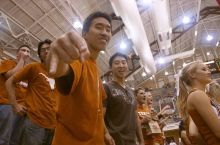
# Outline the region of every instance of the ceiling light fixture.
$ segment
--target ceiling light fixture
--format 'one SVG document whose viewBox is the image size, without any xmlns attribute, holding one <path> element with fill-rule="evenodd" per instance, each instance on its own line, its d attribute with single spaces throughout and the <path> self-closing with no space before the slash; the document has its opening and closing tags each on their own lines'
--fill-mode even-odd
<svg viewBox="0 0 220 145">
<path fill-rule="evenodd" d="M 210 52 L 205 53 L 207 54 L 208 57 L 210 54 Z"/>
<path fill-rule="evenodd" d="M 123 49 L 127 48 L 127 46 L 125 42 L 123 41 L 121 41 L 120 46 L 121 49 Z"/>
<path fill-rule="evenodd" d="M 216 46 L 219 46 L 219 40 L 216 44 Z"/>
<path fill-rule="evenodd" d="M 166 76 L 169 75 L 169 74 L 166 70 L 165 73 Z"/>
<path fill-rule="evenodd" d="M 163 58 L 159 58 L 158 61 L 160 64 L 164 64 L 165 62 L 165 60 Z"/>
<path fill-rule="evenodd" d="M 146 72 L 143 72 L 142 75 L 142 77 L 145 77 L 147 75 Z"/>
<path fill-rule="evenodd" d="M 101 54 L 105 54 L 105 51 L 101 51 L 100 50 Z"/>
<path fill-rule="evenodd" d="M 81 22 L 78 20 L 76 20 L 73 24 L 73 26 L 75 29 L 82 28 L 83 27 Z"/>
<path fill-rule="evenodd" d="M 206 37 L 207 41 L 211 41 L 213 38 L 213 36 L 211 35 L 209 35 Z"/>
<path fill-rule="evenodd" d="M 196 37 L 198 33 L 196 29 L 195 34 Z"/>
<path fill-rule="evenodd" d="M 184 16 L 182 21 L 184 24 L 188 24 L 190 22 L 190 18 L 186 16 Z"/>
</svg>

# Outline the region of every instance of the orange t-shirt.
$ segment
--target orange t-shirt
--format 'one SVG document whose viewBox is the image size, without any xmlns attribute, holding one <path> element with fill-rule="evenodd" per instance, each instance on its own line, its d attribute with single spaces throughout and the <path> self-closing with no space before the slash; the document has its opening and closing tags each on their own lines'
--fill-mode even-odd
<svg viewBox="0 0 220 145">
<path fill-rule="evenodd" d="M 148 129 L 146 128 L 144 124 L 142 124 L 142 131 L 145 143 L 145 145 L 153 145 L 154 143 L 163 144 L 163 136 L 162 138 L 163 134 L 162 133 L 147 135 Z M 137 110 L 138 114 L 140 119 L 142 119 L 145 117 L 143 116 L 150 115 L 151 115 L 151 111 L 147 105 L 138 105 Z"/>
<path fill-rule="evenodd" d="M 54 81 L 48 77 L 48 74 L 43 64 L 41 63 L 35 62 L 37 63 L 31 63 L 26 66 L 21 70 L 14 75 L 14 80 L 17 82 L 23 81 L 27 81 L 28 83 L 27 94 L 26 101 L 26 105 L 28 110 L 27 114 L 30 120 L 40 126 L 44 128 L 48 128 L 51 129 L 55 128 L 56 120 L 56 102 L 55 97 L 52 92 L 52 89 L 54 89 Z"/>
<path fill-rule="evenodd" d="M 4 77 L 4 73 L 6 73 L 10 70 L 14 68 L 17 64 L 14 60 L 5 60 L 0 62 L 0 104 L 9 104 L 8 94 L 7 93 L 5 83 L 8 80 Z M 25 84 L 24 82 L 20 82 L 16 84 L 16 89 L 15 91 L 17 96 L 16 101 L 17 99 L 18 103 L 20 103 L 24 104 L 25 100 L 26 92 L 26 86 L 20 84 Z"/>
<path fill-rule="evenodd" d="M 58 115 L 58 119 L 54 137 L 53 145 L 103 145 L 104 143 L 103 111 L 102 102 L 106 96 L 103 87 L 99 78 L 97 65 L 95 61 L 90 59 L 85 61 L 81 64 L 79 61 L 75 61 L 70 65 L 74 73 L 74 79 L 70 93 L 68 95 L 60 97 L 59 102 Z"/>
</svg>

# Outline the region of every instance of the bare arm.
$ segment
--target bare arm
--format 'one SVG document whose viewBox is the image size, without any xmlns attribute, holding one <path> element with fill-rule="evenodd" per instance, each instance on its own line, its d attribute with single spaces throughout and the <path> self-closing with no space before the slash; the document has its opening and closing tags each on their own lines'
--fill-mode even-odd
<svg viewBox="0 0 220 145">
<path fill-rule="evenodd" d="M 136 114 L 136 122 L 137 126 L 136 124 L 137 127 L 136 132 L 138 140 L 140 145 L 144 145 L 144 141 L 142 132 L 141 127 L 141 122 L 139 118 L 137 111 Z"/>
<path fill-rule="evenodd" d="M 105 106 L 103 109 L 103 120 L 104 124 L 103 122 L 104 126 L 104 140 L 106 145 L 115 145 L 114 139 L 113 139 L 109 133 L 107 128 L 105 124 L 104 118 L 106 110 Z"/>
<path fill-rule="evenodd" d="M 191 93 L 189 97 L 188 98 L 188 109 L 190 110 L 194 110 L 198 111 L 198 112 L 202 118 L 206 123 L 207 125 L 210 129 L 216 136 L 216 137 L 220 139 L 220 128 L 217 126 L 220 126 L 220 121 L 212 108 L 209 97 L 207 96 L 205 92 L 201 91 L 196 91 L 192 93 Z"/>
<path fill-rule="evenodd" d="M 186 144 L 187 145 L 192 145 L 188 137 L 187 136 L 186 131 L 184 130 L 182 131 L 181 132 L 181 139 L 183 139 Z"/>
</svg>

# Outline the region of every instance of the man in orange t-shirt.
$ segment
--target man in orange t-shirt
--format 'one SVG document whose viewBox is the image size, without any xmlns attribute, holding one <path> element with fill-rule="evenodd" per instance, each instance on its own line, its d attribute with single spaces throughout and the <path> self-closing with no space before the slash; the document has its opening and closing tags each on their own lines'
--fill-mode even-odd
<svg viewBox="0 0 220 145">
<path fill-rule="evenodd" d="M 5 84 L 6 80 L 15 73 L 25 66 L 29 61 L 30 50 L 29 46 L 25 45 L 23 45 L 19 47 L 17 51 L 17 56 L 15 61 L 13 60 L 5 60 L 0 62 L 0 129 L 1 127 L 0 134 L 0 144 L 8 145 L 12 130 L 13 130 L 13 124 L 18 123 L 20 119 L 16 118 L 18 117 L 13 114 L 12 108 L 10 104 L 8 99 L 8 95 L 6 91 Z M 18 96 L 17 101 L 20 103 L 18 104 L 24 103 L 25 94 L 25 90 L 26 86 L 21 84 L 26 84 L 23 82 L 19 82 L 21 83 L 16 84 L 16 92 Z M 15 119 L 16 121 L 16 122 L 14 121 Z"/>
<path fill-rule="evenodd" d="M 17 144 L 28 145 L 43 145 L 41 144 L 49 145 L 52 139 L 53 131 L 55 127 L 56 121 L 56 106 L 55 97 L 52 92 L 54 88 L 55 82 L 54 80 L 49 78 L 45 66 L 45 61 L 47 54 L 49 50 L 51 41 L 47 39 L 39 43 L 38 48 L 38 54 L 41 60 L 41 63 L 37 62 L 29 64 L 21 70 L 8 79 L 6 83 L 6 88 L 10 97 L 10 101 L 12 105 L 15 112 L 19 114 L 26 114 L 26 117 L 24 121 L 24 128 L 22 128 L 22 136 Z M 14 89 L 16 83 L 22 81 L 28 81 L 27 95 L 25 100 L 27 109 L 24 109 L 23 105 L 19 105 L 16 100 L 17 95 L 15 93 Z"/>
<path fill-rule="evenodd" d="M 104 145 L 104 128 L 103 111 L 102 102 L 105 97 L 104 89 L 100 80 L 96 60 L 99 54 L 99 52 L 105 49 L 111 37 L 111 19 L 109 15 L 101 12 L 95 12 L 86 18 L 83 25 L 82 37 L 75 31 L 66 34 L 54 41 L 51 45 L 51 50 L 47 58 L 48 68 L 51 75 L 56 78 L 56 83 L 58 90 L 65 96 L 59 97 L 58 118 L 53 143 L 53 145 Z"/>
</svg>

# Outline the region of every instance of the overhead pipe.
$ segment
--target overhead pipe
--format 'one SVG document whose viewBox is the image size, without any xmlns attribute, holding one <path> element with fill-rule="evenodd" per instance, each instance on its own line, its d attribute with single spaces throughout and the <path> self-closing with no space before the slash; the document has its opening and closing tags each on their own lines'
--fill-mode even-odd
<svg viewBox="0 0 220 145">
<path fill-rule="evenodd" d="M 135 0 L 110 0 L 112 6 L 116 14 L 116 15 L 121 17 L 125 25 L 126 29 L 127 36 L 133 41 L 135 51 L 140 58 L 140 62 L 143 67 L 144 67 L 145 71 L 150 73 L 154 73 L 156 72 L 156 68 L 154 60 L 149 44 L 145 31 Z"/>
<path fill-rule="evenodd" d="M 165 55 L 168 55 L 169 53 L 169 49 L 171 49 L 171 41 L 172 29 L 170 19 L 169 9 L 168 0 L 156 0 L 152 1 L 152 11 L 153 17 L 152 17 L 154 24 L 157 36 L 157 41 L 159 45 L 159 47 Z"/>
</svg>

